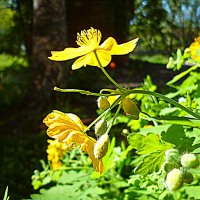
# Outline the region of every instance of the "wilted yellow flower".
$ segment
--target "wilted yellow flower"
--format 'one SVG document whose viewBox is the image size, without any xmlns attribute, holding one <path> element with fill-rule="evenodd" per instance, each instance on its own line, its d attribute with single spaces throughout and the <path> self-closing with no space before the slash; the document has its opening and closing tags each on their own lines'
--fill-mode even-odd
<svg viewBox="0 0 200 200">
<path fill-rule="evenodd" d="M 43 121 L 49 128 L 48 127 L 47 134 L 48 136 L 56 139 L 60 142 L 65 142 L 66 137 L 72 132 L 74 131 L 78 131 L 83 132 L 86 127 L 82 122 L 79 117 L 74 114 L 70 113 L 65 113 L 55 110 L 54 111 L 47 115 L 45 119 Z"/>
<path fill-rule="evenodd" d="M 94 154 L 94 146 L 96 142 L 96 140 L 84 133 L 83 132 L 86 127 L 82 122 L 79 117 L 71 113 L 65 113 L 58 111 L 53 111 L 52 113 L 48 114 L 46 118 L 42 121 L 48 126 L 47 134 L 51 137 L 56 139 L 64 144 L 64 148 L 69 148 L 73 146 L 76 147 L 80 146 L 80 149 L 85 152 L 88 153 L 90 159 L 92 160 L 93 166 L 95 170 L 100 172 L 101 174 L 103 171 L 103 165 L 102 160 L 99 160 L 95 159 Z"/>
<path fill-rule="evenodd" d="M 191 44 L 189 48 L 191 53 L 192 59 L 197 60 L 195 61 L 200 61 L 200 36 L 199 36 L 193 40 L 196 40 Z"/>
<path fill-rule="evenodd" d="M 65 151 L 66 151 L 64 143 L 61 143 L 56 140 L 47 140 L 47 141 L 49 144 L 47 148 L 47 155 L 48 153 L 47 157 L 51 164 L 51 168 L 54 170 L 58 169 L 58 168 L 63 165 L 62 164 L 61 160 L 63 159 L 65 155 Z"/>
<path fill-rule="evenodd" d="M 89 65 L 94 66 L 100 67 L 98 62 L 95 56 L 94 51 L 96 51 L 96 53 L 99 59 L 102 66 L 104 67 L 108 65 L 110 63 L 112 54 L 113 55 L 123 55 L 133 51 L 135 47 L 138 40 L 138 38 L 132 40 L 128 42 L 118 45 L 116 41 L 113 37 L 110 37 L 104 41 L 101 45 L 99 45 L 101 40 L 102 36 L 100 31 L 91 27 L 90 29 L 81 31 L 82 32 L 77 34 L 77 44 L 81 47 L 75 48 L 66 48 L 62 51 L 53 51 L 51 52 L 52 56 L 48 58 L 56 61 L 62 61 L 72 59 L 78 57 L 80 57 L 73 63 L 72 68 L 73 70 L 81 68 L 83 66 Z"/>
</svg>

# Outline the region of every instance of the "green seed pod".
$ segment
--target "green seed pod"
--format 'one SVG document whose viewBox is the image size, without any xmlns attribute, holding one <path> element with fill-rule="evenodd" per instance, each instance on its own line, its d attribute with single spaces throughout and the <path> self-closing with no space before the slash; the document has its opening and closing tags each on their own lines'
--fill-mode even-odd
<svg viewBox="0 0 200 200">
<path fill-rule="evenodd" d="M 167 175 L 166 180 L 166 185 L 169 190 L 172 191 L 179 189 L 183 184 L 183 174 L 181 170 L 179 169 L 174 168 L 174 169 L 170 171 Z"/>
<path fill-rule="evenodd" d="M 104 134 L 107 130 L 108 126 L 107 128 L 107 122 L 106 121 L 102 119 L 103 120 L 98 121 L 95 126 L 95 134 L 97 138 L 98 138 Z"/>
<path fill-rule="evenodd" d="M 122 106 L 124 111 L 126 115 L 131 116 L 133 119 L 138 120 L 139 118 L 139 110 L 136 104 L 132 99 L 128 98 L 124 98 L 122 101 Z"/>
<path fill-rule="evenodd" d="M 192 174 L 193 173 L 187 172 L 189 171 L 184 171 L 183 174 L 183 182 L 189 184 L 191 184 L 193 182 L 194 178 Z"/>
<path fill-rule="evenodd" d="M 98 160 L 104 157 L 107 152 L 108 149 L 109 137 L 107 133 L 105 134 L 103 134 L 99 139 L 98 141 L 97 139 L 97 142 L 94 147 L 94 157 Z"/>
<path fill-rule="evenodd" d="M 110 104 L 106 97 L 104 97 L 100 96 L 97 100 L 97 102 L 98 108 L 102 110 L 103 111 L 107 110 L 110 106 Z"/>
<path fill-rule="evenodd" d="M 197 168 L 199 165 L 199 161 L 196 155 L 195 155 L 191 153 L 187 154 L 182 155 L 181 159 L 181 163 L 183 167 L 190 168 Z"/>
</svg>

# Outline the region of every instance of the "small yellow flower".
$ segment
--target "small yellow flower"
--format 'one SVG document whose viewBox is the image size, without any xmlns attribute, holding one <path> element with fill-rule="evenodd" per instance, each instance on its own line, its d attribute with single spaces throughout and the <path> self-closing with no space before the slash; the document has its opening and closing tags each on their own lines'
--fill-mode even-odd
<svg viewBox="0 0 200 200">
<path fill-rule="evenodd" d="M 73 70 L 81 68 L 83 65 L 84 67 L 87 65 L 95 66 L 99 67 L 99 64 L 95 56 L 94 51 L 95 51 L 98 57 L 100 62 L 103 67 L 107 66 L 110 63 L 112 54 L 113 55 L 123 55 L 133 51 L 136 46 L 136 44 L 138 40 L 138 38 L 132 40 L 128 42 L 118 45 L 115 39 L 112 37 L 107 38 L 101 45 L 99 45 L 101 40 L 102 36 L 100 31 L 91 27 L 90 29 L 81 31 L 82 32 L 77 34 L 77 44 L 81 47 L 75 48 L 66 48 L 62 51 L 53 51 L 51 52 L 52 56 L 48 58 L 56 61 L 62 61 L 72 59 L 78 57 L 80 57 L 73 63 L 72 68 Z"/>
<path fill-rule="evenodd" d="M 47 148 L 47 155 L 48 153 L 47 157 L 50 162 L 51 166 L 52 169 L 55 170 L 59 168 L 59 167 L 63 165 L 62 164 L 61 160 L 64 158 L 65 154 L 65 148 L 64 143 L 61 143 L 56 140 L 47 140 L 47 141 L 49 144 Z"/>
<path fill-rule="evenodd" d="M 195 37 L 195 41 L 191 44 L 189 48 L 191 53 L 192 59 L 197 60 L 195 61 L 200 61 L 200 37 L 199 35 L 196 39 Z"/>
<path fill-rule="evenodd" d="M 93 164 L 93 166 L 95 170 L 100 172 L 101 174 L 103 171 L 103 165 L 102 160 L 99 160 L 95 159 L 94 154 L 94 145 L 96 144 L 96 140 L 84 133 L 83 132 L 86 127 L 82 122 L 79 117 L 71 113 L 66 113 L 66 114 L 59 111 L 53 111 L 52 113 L 48 114 L 44 120 L 42 121 L 48 126 L 47 135 L 51 137 L 56 139 L 64 144 L 64 148 L 66 149 L 72 147 L 76 147 L 80 146 L 80 149 L 88 154 Z"/>
</svg>

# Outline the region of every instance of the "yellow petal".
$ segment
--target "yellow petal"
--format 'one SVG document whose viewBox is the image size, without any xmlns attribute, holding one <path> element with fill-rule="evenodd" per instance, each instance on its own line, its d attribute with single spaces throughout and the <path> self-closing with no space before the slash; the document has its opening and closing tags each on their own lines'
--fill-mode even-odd
<svg viewBox="0 0 200 200">
<path fill-rule="evenodd" d="M 48 58 L 51 60 L 59 61 L 63 61 L 71 59 L 82 56 L 86 54 L 90 51 L 90 49 L 84 46 L 76 48 L 67 48 L 62 51 L 51 51 L 52 56 Z"/>
<path fill-rule="evenodd" d="M 66 115 L 70 117 L 70 119 L 74 121 L 75 124 L 79 126 L 82 131 L 86 128 L 86 127 L 78 116 L 72 113 L 66 113 Z"/>
<path fill-rule="evenodd" d="M 94 157 L 94 146 L 96 142 L 95 140 L 94 142 L 94 139 L 90 137 L 87 138 L 85 142 L 86 142 L 86 149 L 90 159 L 91 159 L 91 160 L 93 164 L 94 169 L 102 174 L 104 169 L 102 159 L 98 160 Z"/>
<path fill-rule="evenodd" d="M 98 58 L 100 62 L 103 67 L 107 66 L 110 62 L 111 60 L 111 56 L 110 52 L 100 49 L 97 49 L 96 51 Z M 98 66 L 99 68 L 99 63 L 98 63 L 96 58 L 94 52 L 92 52 L 92 57 L 89 62 L 89 65 L 94 66 Z"/>
<path fill-rule="evenodd" d="M 87 65 L 88 65 L 91 55 L 89 54 L 86 55 L 79 58 L 74 62 L 72 66 L 72 70 L 75 70 Z"/>
<path fill-rule="evenodd" d="M 128 53 L 133 51 L 136 46 L 138 39 L 138 38 L 132 40 L 128 42 L 118 45 L 115 39 L 111 37 L 108 38 L 108 39 L 104 41 L 105 42 L 101 44 L 100 47 L 101 48 L 106 49 L 104 50 L 110 51 L 108 52 L 112 55 L 121 55 L 128 54 Z"/>
</svg>

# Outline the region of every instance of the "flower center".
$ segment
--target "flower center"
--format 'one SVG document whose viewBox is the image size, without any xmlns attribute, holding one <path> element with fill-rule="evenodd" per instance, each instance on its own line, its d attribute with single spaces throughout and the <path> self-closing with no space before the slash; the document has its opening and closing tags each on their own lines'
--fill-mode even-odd
<svg viewBox="0 0 200 200">
<path fill-rule="evenodd" d="M 91 27 L 90 29 L 81 31 L 81 34 L 77 33 L 77 39 L 76 43 L 80 46 L 90 46 L 93 50 L 97 48 L 98 47 L 102 36 L 100 31 Z"/>
</svg>

